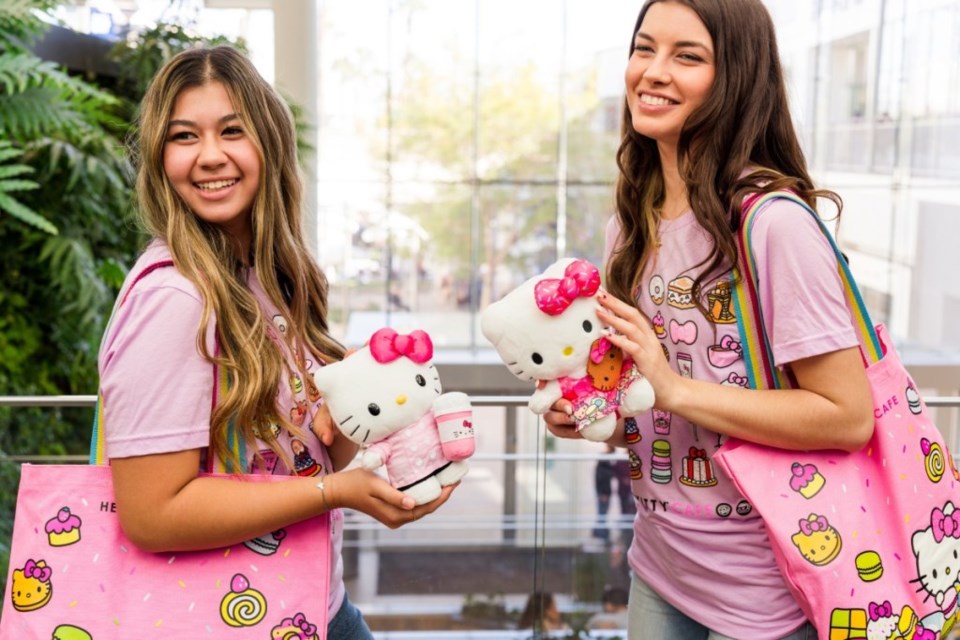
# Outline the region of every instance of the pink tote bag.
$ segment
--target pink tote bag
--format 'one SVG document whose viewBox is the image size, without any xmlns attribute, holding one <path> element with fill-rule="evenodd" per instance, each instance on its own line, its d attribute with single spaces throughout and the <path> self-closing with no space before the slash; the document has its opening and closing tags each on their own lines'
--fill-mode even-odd
<svg viewBox="0 0 960 640">
<path fill-rule="evenodd" d="M 0 639 L 117 640 L 152 638 L 167 640 L 234 639 L 325 640 L 327 629 L 331 533 L 328 513 L 223 549 L 174 553 L 150 553 L 139 550 L 124 536 L 117 515 L 110 467 L 105 465 L 101 398 L 94 422 L 89 465 L 22 465 L 7 580 L 8 589 L 0 618 Z M 216 467 L 208 462 L 207 472 L 239 482 L 285 482 L 291 477 L 229 474 L 222 464 Z M 155 269 L 171 266 L 173 262 L 158 262 L 142 270 L 122 297 L 119 306 L 136 283 Z M 227 386 L 226 374 L 214 370 L 214 403 Z M 230 426 L 230 445 L 243 461 L 243 443 Z"/>
<path fill-rule="evenodd" d="M 870 639 L 934 640 L 947 637 L 957 618 L 960 576 L 960 478 L 943 437 L 929 417 L 927 409 L 882 326 L 873 327 L 845 261 L 827 229 L 820 225 L 834 246 L 849 305 L 859 325 L 863 355 L 874 400 L 875 431 L 867 446 L 854 453 L 834 451 L 788 451 L 731 439 L 713 457 L 764 519 L 780 569 L 799 603 L 823 640 Z M 805 207 L 819 221 L 819 216 L 792 194 L 774 193 L 755 201 L 745 217 L 740 238 L 745 272 L 735 298 L 748 377 L 755 388 L 788 386 L 781 372 L 772 367 L 757 304 L 755 267 L 748 232 L 755 213 L 773 198 L 790 198 Z"/>
</svg>

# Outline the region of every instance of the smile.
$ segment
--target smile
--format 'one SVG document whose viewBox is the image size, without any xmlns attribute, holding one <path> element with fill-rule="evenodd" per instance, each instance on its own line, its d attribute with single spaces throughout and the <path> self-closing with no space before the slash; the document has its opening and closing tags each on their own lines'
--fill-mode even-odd
<svg viewBox="0 0 960 640">
<path fill-rule="evenodd" d="M 240 181 L 237 179 L 231 179 L 227 180 L 222 180 L 200 183 L 195 183 L 195 186 L 200 189 L 206 191 L 211 191 L 225 188 L 235 184 Z"/>
<path fill-rule="evenodd" d="M 663 97 L 642 93 L 639 99 L 641 103 L 653 106 L 664 106 L 674 104 L 678 104 L 674 101 Z"/>
</svg>

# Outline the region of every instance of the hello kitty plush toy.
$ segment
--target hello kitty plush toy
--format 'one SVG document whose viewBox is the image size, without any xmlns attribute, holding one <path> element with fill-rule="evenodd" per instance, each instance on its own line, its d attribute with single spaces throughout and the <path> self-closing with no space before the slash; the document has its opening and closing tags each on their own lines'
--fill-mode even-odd
<svg viewBox="0 0 960 640">
<path fill-rule="evenodd" d="M 542 415 L 562 396 L 572 402 L 578 432 L 589 441 L 605 441 L 614 434 L 618 417 L 634 416 L 652 408 L 654 401 L 653 387 L 638 372 L 633 362 L 604 336 L 604 328 L 596 313 L 600 274 L 596 266 L 586 260 L 565 258 L 556 262 L 542 274 L 528 280 L 483 311 L 481 318 L 481 330 L 514 375 L 523 380 L 546 382 L 530 396 L 529 407 L 534 413 Z"/>
<path fill-rule="evenodd" d="M 429 335 L 420 329 L 403 336 L 388 327 L 374 333 L 367 345 L 341 361 L 321 367 L 314 373 L 314 383 L 324 397 L 334 421 L 345 436 L 364 448 L 361 460 L 364 468 L 375 469 L 385 465 L 390 483 L 421 504 L 429 502 L 440 496 L 442 487 L 458 482 L 467 472 L 468 468 L 464 460 L 474 454 L 475 444 L 470 400 L 466 394 L 459 392 L 442 393 L 438 372 L 432 362 L 433 348 Z"/>
</svg>

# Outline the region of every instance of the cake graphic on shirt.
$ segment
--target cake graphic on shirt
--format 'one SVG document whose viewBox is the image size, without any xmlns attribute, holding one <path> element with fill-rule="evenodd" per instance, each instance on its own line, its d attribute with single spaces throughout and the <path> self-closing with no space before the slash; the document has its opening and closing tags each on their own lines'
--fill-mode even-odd
<svg viewBox="0 0 960 640">
<path fill-rule="evenodd" d="M 732 295 L 729 281 L 725 280 L 717 281 L 714 289 L 707 293 L 708 309 L 713 322 L 717 324 L 726 324 L 735 323 L 737 319 L 735 315 L 732 311 Z"/>
<path fill-rule="evenodd" d="M 661 312 L 657 311 L 652 320 L 652 325 L 654 330 L 657 337 L 662 339 L 662 338 L 666 337 L 665 321 Z"/>
<path fill-rule="evenodd" d="M 818 468 L 812 464 L 802 464 L 798 462 L 793 462 L 791 469 L 792 475 L 790 479 L 790 483 L 791 489 L 799 493 L 807 499 L 813 498 L 822 489 L 825 484 L 825 478 L 818 472 Z"/>
<path fill-rule="evenodd" d="M 650 477 L 653 482 L 664 484 L 669 484 L 672 479 L 671 446 L 669 441 L 662 439 L 653 440 L 652 450 Z"/>
<path fill-rule="evenodd" d="M 56 516 L 48 521 L 45 526 L 45 531 L 48 536 L 48 541 L 51 546 L 60 547 L 74 544 L 80 540 L 81 534 L 81 519 L 77 516 L 71 513 L 69 507 L 64 507 L 59 510 Z"/>
<path fill-rule="evenodd" d="M 692 288 L 694 283 L 693 279 L 688 276 L 681 276 L 671 281 L 668 285 L 667 300 L 668 305 L 680 309 L 687 309 L 694 308 L 695 304 L 693 298 Z"/>
<path fill-rule="evenodd" d="M 715 486 L 718 481 L 714 473 L 711 462 L 706 456 L 705 450 L 694 447 L 689 447 L 688 456 L 684 456 L 682 460 L 682 474 L 679 479 L 680 483 L 688 486 L 697 487 L 708 487 Z"/>
<path fill-rule="evenodd" d="M 625 440 L 628 445 L 640 442 L 641 436 L 636 420 L 632 417 L 624 418 L 624 426 Z"/>
</svg>

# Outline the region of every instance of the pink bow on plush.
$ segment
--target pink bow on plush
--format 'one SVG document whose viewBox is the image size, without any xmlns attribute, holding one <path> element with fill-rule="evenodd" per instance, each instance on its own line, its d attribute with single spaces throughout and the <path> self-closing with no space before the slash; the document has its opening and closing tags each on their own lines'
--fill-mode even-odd
<svg viewBox="0 0 960 640">
<path fill-rule="evenodd" d="M 675 320 L 671 319 L 669 325 L 669 333 L 671 341 L 675 344 L 681 342 L 690 345 L 696 341 L 698 334 L 697 324 L 693 321 L 688 321 L 681 324 Z"/>
<path fill-rule="evenodd" d="M 369 342 L 370 353 L 376 361 L 382 364 L 388 363 L 404 356 L 417 363 L 422 364 L 430 360 L 433 354 L 432 342 L 428 334 L 421 330 L 416 330 L 407 335 L 402 335 L 389 328 L 383 328 L 374 333 Z"/>
<path fill-rule="evenodd" d="M 52 569 L 46 566 L 42 567 L 38 566 L 34 560 L 31 559 L 26 562 L 23 572 L 25 577 L 37 579 L 41 582 L 47 582 L 50 580 L 52 573 Z"/>
<path fill-rule="evenodd" d="M 591 350 L 590 355 L 590 360 L 595 364 L 599 364 L 610 349 L 613 346 L 607 338 L 599 338 Z"/>
<path fill-rule="evenodd" d="M 881 604 L 871 602 L 868 607 L 868 611 L 871 621 L 876 621 L 880 619 L 892 616 L 892 606 L 889 601 L 885 601 Z"/>
<path fill-rule="evenodd" d="M 600 277 L 599 270 L 592 264 L 585 260 L 577 260 L 566 267 L 563 278 L 546 278 L 537 282 L 534 288 L 534 295 L 538 308 L 545 313 L 552 316 L 558 315 L 565 311 L 577 297 L 592 297 L 600 287 Z"/>
<path fill-rule="evenodd" d="M 955 511 L 950 514 L 946 514 L 938 508 L 934 508 L 931 518 L 932 531 L 934 538 L 937 543 L 941 542 L 945 537 L 956 538 L 960 538 L 960 512 Z"/>
<path fill-rule="evenodd" d="M 799 520 L 799 528 L 804 535 L 810 535 L 814 532 L 819 531 L 825 531 L 830 528 L 828 522 L 825 516 L 819 516 L 812 520 Z"/>
</svg>

